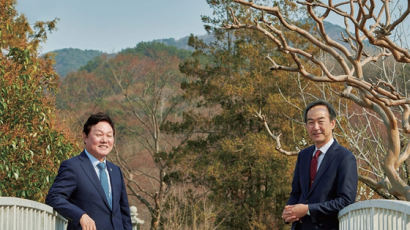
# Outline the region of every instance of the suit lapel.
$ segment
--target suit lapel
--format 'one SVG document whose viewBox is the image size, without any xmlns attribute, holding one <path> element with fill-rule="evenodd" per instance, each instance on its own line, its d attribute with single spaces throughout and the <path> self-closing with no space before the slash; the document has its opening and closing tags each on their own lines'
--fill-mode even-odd
<svg viewBox="0 0 410 230">
<path fill-rule="evenodd" d="M 317 185 L 321 178 L 324 174 L 330 165 L 332 160 L 335 159 L 334 154 L 336 154 L 335 148 L 336 149 L 338 145 L 338 144 L 335 139 L 335 141 L 334 142 L 327 151 L 322 161 L 315 177 L 315 182 L 312 186 L 309 193 L 310 194 Z M 312 153 L 313 155 L 313 152 Z"/>
<path fill-rule="evenodd" d="M 103 189 L 102 188 L 101 184 L 97 175 L 94 168 L 85 152 L 83 151 L 80 155 L 81 162 L 81 166 L 83 170 L 91 182 L 91 183 L 95 188 L 96 190 L 100 195 L 104 201 L 104 202 L 107 206 L 109 209 L 109 205 L 107 200 Z"/>
</svg>

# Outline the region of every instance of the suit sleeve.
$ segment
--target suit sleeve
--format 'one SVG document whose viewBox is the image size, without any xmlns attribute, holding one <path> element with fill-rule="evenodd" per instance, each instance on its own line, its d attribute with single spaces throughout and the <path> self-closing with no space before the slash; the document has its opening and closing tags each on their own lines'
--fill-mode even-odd
<svg viewBox="0 0 410 230">
<path fill-rule="evenodd" d="M 132 226 L 130 214 L 130 208 L 127 196 L 127 194 L 123 177 L 121 170 L 120 169 L 121 183 L 121 190 L 120 205 L 122 220 L 123 226 L 125 230 L 132 230 Z"/>
<path fill-rule="evenodd" d="M 46 197 L 46 203 L 55 209 L 59 213 L 63 216 L 70 221 L 74 223 L 79 223 L 80 217 L 86 212 L 69 201 L 72 194 L 75 191 L 77 178 L 73 168 L 69 165 L 68 161 L 64 161 L 61 165 L 59 169 L 58 174 L 55 179 L 53 184 L 48 193 Z"/>
<path fill-rule="evenodd" d="M 348 205 L 353 203 L 355 200 L 357 189 L 358 178 L 356 160 L 352 153 L 343 158 L 338 167 L 338 174 L 336 184 L 336 194 L 334 199 L 325 202 L 309 204 L 309 209 L 312 220 L 316 223 L 318 215 L 327 215 L 331 214 L 335 215 L 342 209 Z"/>
<path fill-rule="evenodd" d="M 300 175 L 299 170 L 300 166 L 299 168 L 300 158 L 301 154 L 299 153 L 294 172 L 292 183 L 292 190 L 290 194 L 289 201 L 288 199 L 287 205 L 291 205 L 296 204 L 300 201 L 299 200 L 301 192 L 300 180 L 299 175 Z"/>
</svg>

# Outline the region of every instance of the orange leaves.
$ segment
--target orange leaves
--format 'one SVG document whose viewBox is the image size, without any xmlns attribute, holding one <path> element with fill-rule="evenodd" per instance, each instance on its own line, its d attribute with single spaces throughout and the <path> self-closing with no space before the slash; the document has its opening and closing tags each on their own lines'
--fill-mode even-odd
<svg viewBox="0 0 410 230">
<path fill-rule="evenodd" d="M 3 52 L 5 50 L 9 51 L 14 48 L 22 50 L 27 50 L 32 53 L 36 56 L 37 49 L 39 44 L 44 41 L 47 37 L 46 33 L 54 29 L 55 28 L 56 20 L 48 22 L 37 22 L 34 27 L 34 30 L 32 29 L 24 15 L 19 15 L 14 7 L 15 1 L 11 0 L 2 0 L 0 6 L 0 48 Z"/>
<path fill-rule="evenodd" d="M 52 122 L 54 109 L 53 98 L 56 76 L 52 68 L 50 59 L 38 57 L 37 46 L 40 41 L 45 38 L 45 34 L 37 36 L 31 29 L 24 16 L 18 16 L 14 8 L 14 1 L 5 1 L 0 2 L 0 38 L 0 91 L 0 178 L 2 182 L 0 186 L 0 196 L 14 196 L 42 201 L 47 193 L 53 175 L 55 175 L 60 162 L 72 154 L 73 148 L 70 142 L 66 141 L 63 135 L 55 130 Z"/>
</svg>

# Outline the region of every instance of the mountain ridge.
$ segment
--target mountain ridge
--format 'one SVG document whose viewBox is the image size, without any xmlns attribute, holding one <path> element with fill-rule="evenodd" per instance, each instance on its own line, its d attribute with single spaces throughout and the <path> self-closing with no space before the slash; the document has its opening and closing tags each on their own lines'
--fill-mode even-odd
<svg viewBox="0 0 410 230">
<path fill-rule="evenodd" d="M 136 48 L 140 43 L 148 43 L 146 42 L 138 42 L 135 47 L 125 48 L 118 52 L 112 54 L 108 54 L 102 51 L 96 50 L 86 49 L 84 50 L 76 48 L 65 48 L 52 51 L 48 53 L 55 53 L 55 63 L 54 67 L 57 73 L 63 78 L 70 72 L 77 71 L 95 58 L 102 55 L 113 55 L 132 49 Z M 155 39 L 148 42 L 156 42 L 160 43 L 177 48 L 178 49 L 193 51 L 193 48 L 188 45 L 188 40 L 191 35 L 188 35 L 179 39 L 171 38 Z M 345 29 L 338 25 L 325 21 L 324 25 L 328 35 L 333 39 L 337 41 L 343 41 L 342 33 L 346 34 Z M 202 35 L 194 35 L 208 43 L 214 41 L 213 35 L 209 34 Z"/>
</svg>

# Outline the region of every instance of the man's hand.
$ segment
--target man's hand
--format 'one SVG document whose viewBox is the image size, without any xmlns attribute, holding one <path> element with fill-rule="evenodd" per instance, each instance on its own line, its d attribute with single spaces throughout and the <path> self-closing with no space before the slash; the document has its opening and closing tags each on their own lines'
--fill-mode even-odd
<svg viewBox="0 0 410 230">
<path fill-rule="evenodd" d="M 80 219 L 80 224 L 82 228 L 82 230 L 96 230 L 96 228 L 94 220 L 87 215 L 88 214 L 83 214 Z"/>
<path fill-rule="evenodd" d="M 301 218 L 307 214 L 308 209 L 308 205 L 304 204 L 297 204 L 295 205 L 289 205 L 285 206 L 285 207 L 282 214 L 282 218 L 283 218 L 285 222 L 291 223 L 297 221 Z"/>
</svg>

